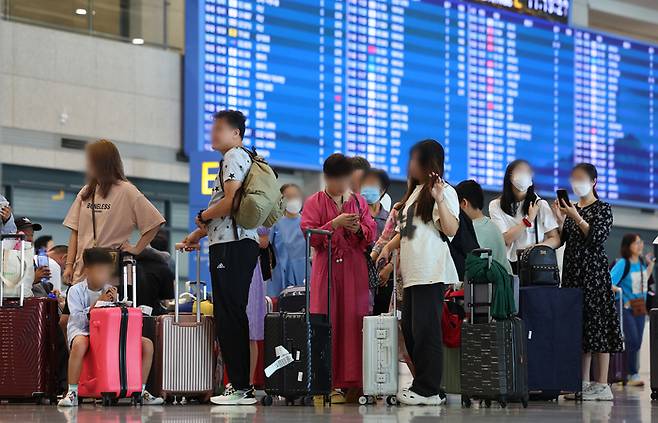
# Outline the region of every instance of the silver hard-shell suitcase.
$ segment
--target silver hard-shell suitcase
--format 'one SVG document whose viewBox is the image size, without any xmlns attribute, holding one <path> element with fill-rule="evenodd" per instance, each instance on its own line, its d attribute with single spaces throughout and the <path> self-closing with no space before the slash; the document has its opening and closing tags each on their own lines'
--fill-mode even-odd
<svg viewBox="0 0 658 423">
<path fill-rule="evenodd" d="M 177 244 L 175 260 L 175 310 L 173 314 L 164 315 L 157 318 L 156 327 L 155 358 L 153 371 L 157 371 L 155 379 L 156 392 L 166 400 L 176 400 L 176 397 L 196 398 L 201 402 L 208 402 L 213 393 L 214 387 L 214 356 L 213 351 L 215 334 L 213 317 L 201 315 L 200 311 L 201 307 L 197 307 L 196 313 L 179 313 L 179 283 L 178 274 L 180 253 L 184 248 L 181 244 Z M 200 251 L 196 249 L 196 272 L 197 276 L 196 291 L 196 297 L 201 298 L 199 278 L 200 272 Z"/>
<path fill-rule="evenodd" d="M 397 251 L 394 251 L 392 260 L 393 264 L 393 312 L 375 316 L 367 316 L 363 318 L 363 395 L 359 399 L 359 403 L 363 405 L 375 403 L 375 396 L 386 396 L 386 404 L 395 405 L 397 401 L 396 395 L 398 390 L 398 324 L 396 303 L 397 297 Z"/>
</svg>

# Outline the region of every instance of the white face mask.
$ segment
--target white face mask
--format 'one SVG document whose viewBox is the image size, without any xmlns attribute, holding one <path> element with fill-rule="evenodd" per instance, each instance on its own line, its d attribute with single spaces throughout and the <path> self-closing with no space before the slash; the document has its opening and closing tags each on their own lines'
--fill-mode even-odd
<svg viewBox="0 0 658 423">
<path fill-rule="evenodd" d="M 527 192 L 528 188 L 533 185 L 532 176 L 529 174 L 524 172 L 520 172 L 513 175 L 511 180 L 512 184 L 516 189 L 522 193 Z"/>
<path fill-rule="evenodd" d="M 572 185 L 572 189 L 575 195 L 576 195 L 580 198 L 582 198 L 588 196 L 592 190 L 592 187 L 589 181 L 573 181 L 571 185 Z"/>
<path fill-rule="evenodd" d="M 299 198 L 291 198 L 286 201 L 286 211 L 291 214 L 298 214 L 300 211 L 302 207 L 302 200 Z"/>
</svg>

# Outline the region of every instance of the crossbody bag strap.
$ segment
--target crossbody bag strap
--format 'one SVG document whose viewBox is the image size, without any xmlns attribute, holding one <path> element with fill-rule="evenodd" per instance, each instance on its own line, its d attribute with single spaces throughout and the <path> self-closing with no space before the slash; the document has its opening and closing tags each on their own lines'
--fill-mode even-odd
<svg viewBox="0 0 658 423">
<path fill-rule="evenodd" d="M 92 193 L 91 210 L 92 223 L 93 241 L 93 246 L 97 248 L 97 233 L 96 228 L 95 207 L 95 188 Z"/>
<path fill-rule="evenodd" d="M 536 216 L 534 220 L 535 230 L 535 238 L 536 244 L 539 244 L 539 240 L 538 229 L 539 231 L 538 222 L 538 216 Z"/>
</svg>

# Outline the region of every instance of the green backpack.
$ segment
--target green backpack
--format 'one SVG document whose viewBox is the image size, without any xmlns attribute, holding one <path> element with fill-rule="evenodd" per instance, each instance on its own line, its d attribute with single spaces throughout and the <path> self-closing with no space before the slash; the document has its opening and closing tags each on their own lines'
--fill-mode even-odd
<svg viewBox="0 0 658 423">
<path fill-rule="evenodd" d="M 276 172 L 272 169 L 263 157 L 257 155 L 255 151 L 250 151 L 243 147 L 243 150 L 247 152 L 252 160 L 252 164 L 243 182 L 234 199 L 232 211 L 233 222 L 246 229 L 253 229 L 261 226 L 270 227 L 283 215 L 284 207 L 283 198 L 281 194 Z"/>
</svg>

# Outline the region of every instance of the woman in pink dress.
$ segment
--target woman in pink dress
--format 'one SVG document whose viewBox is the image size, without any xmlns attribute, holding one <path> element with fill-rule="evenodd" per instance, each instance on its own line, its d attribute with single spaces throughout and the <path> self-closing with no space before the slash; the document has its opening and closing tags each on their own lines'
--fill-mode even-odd
<svg viewBox="0 0 658 423">
<path fill-rule="evenodd" d="M 332 362 L 333 366 L 333 384 L 336 389 L 362 388 L 362 318 L 368 314 L 369 302 L 368 272 L 364 254 L 368 245 L 374 241 L 376 234 L 376 225 L 369 212 L 368 206 L 364 198 L 350 190 L 351 165 L 349 159 L 341 154 L 333 154 L 324 161 L 323 170 L 326 187 L 324 191 L 317 192 L 306 200 L 300 228 L 304 230 L 311 228 L 332 231 L 332 262 L 331 311 L 333 334 Z M 312 235 L 311 244 L 315 251 L 312 268 L 311 285 L 311 311 L 315 313 L 325 313 L 327 305 L 327 238 L 316 235 Z M 332 396 L 332 402 L 342 402 L 341 391 L 336 391 Z"/>
</svg>

